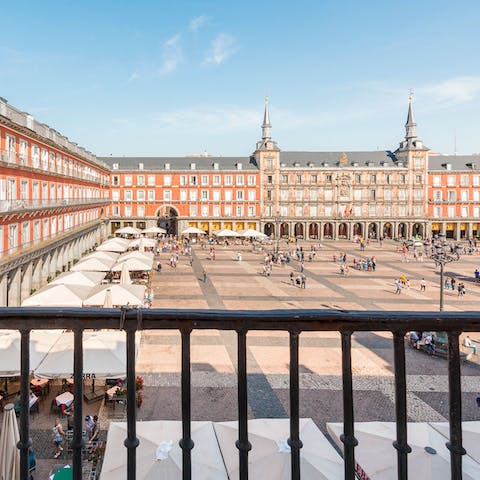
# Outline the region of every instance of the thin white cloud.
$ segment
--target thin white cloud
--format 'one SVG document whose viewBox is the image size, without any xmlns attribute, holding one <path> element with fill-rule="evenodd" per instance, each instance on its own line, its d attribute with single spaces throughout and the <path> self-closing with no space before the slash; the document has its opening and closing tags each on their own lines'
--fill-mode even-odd
<svg viewBox="0 0 480 480">
<path fill-rule="evenodd" d="M 128 79 L 127 83 L 135 82 L 135 81 L 140 79 L 141 76 L 139 72 L 137 71 L 136 71 L 132 73 Z"/>
<path fill-rule="evenodd" d="M 442 107 L 450 107 L 470 102 L 476 100 L 480 95 L 480 76 L 463 76 L 447 79 L 435 84 L 423 86 L 414 91 L 419 95 L 427 97 L 424 103 L 433 102 Z"/>
<path fill-rule="evenodd" d="M 208 15 L 202 14 L 196 17 L 195 17 L 190 21 L 189 26 L 190 30 L 194 31 L 192 32 L 197 32 L 200 28 L 207 24 L 211 19 Z"/>
<path fill-rule="evenodd" d="M 164 42 L 162 46 L 162 65 L 160 69 L 160 75 L 165 75 L 174 71 L 182 61 L 181 34 L 177 32 L 177 34 L 173 36 Z"/>
<path fill-rule="evenodd" d="M 206 58 L 204 63 L 209 64 L 221 64 L 229 58 L 235 53 L 236 49 L 235 39 L 230 35 L 223 33 L 219 33 L 212 42 L 211 48 Z"/>
</svg>

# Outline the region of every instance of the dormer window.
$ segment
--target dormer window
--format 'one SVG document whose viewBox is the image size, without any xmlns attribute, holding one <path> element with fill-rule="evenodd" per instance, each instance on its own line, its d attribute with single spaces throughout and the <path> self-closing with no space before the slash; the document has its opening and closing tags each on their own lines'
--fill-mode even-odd
<svg viewBox="0 0 480 480">
<path fill-rule="evenodd" d="M 374 167 L 374 162 L 368 162 L 367 165 L 369 167 Z"/>
<path fill-rule="evenodd" d="M 450 163 L 449 163 L 445 164 L 446 171 L 447 170 L 451 170 L 452 166 L 452 164 Z"/>
<path fill-rule="evenodd" d="M 141 170 L 145 169 L 144 168 L 144 164 L 143 163 L 139 163 L 138 165 L 138 169 Z"/>
<path fill-rule="evenodd" d="M 359 166 L 358 162 L 353 162 L 352 165 L 354 167 L 358 167 Z"/>
<path fill-rule="evenodd" d="M 119 169 L 119 165 L 118 163 L 114 163 L 112 166 L 113 171 L 114 170 L 118 170 Z"/>
<path fill-rule="evenodd" d="M 240 162 L 236 164 L 237 170 L 242 170 L 242 162 L 241 164 Z"/>
<path fill-rule="evenodd" d="M 312 162 L 308 162 L 307 165 L 309 167 L 314 167 L 314 163 Z"/>
<path fill-rule="evenodd" d="M 165 163 L 165 170 L 170 170 L 170 163 Z"/>
<path fill-rule="evenodd" d="M 397 165 L 399 167 L 403 167 L 403 162 L 398 162 Z"/>
<path fill-rule="evenodd" d="M 294 167 L 300 167 L 300 163 L 296 162 L 294 162 Z"/>
<path fill-rule="evenodd" d="M 196 168 L 196 164 L 194 163 L 190 163 L 190 168 L 191 170 L 195 170 Z"/>
<path fill-rule="evenodd" d="M 213 163 L 213 169 L 215 170 L 219 170 L 219 163 Z"/>
</svg>

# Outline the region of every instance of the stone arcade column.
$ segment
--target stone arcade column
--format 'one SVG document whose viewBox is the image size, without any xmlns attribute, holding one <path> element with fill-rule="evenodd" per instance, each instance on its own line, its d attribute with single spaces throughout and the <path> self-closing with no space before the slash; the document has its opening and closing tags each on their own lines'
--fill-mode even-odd
<svg viewBox="0 0 480 480">
<path fill-rule="evenodd" d="M 21 300 L 21 268 L 16 268 L 8 273 L 8 306 L 20 306 Z"/>
<path fill-rule="evenodd" d="M 30 296 L 32 287 L 33 262 L 30 262 L 22 267 L 21 275 L 20 296 L 20 304 L 24 300 Z"/>
<path fill-rule="evenodd" d="M 42 258 L 40 258 L 33 262 L 32 261 L 33 266 L 32 279 L 32 283 L 31 288 L 37 290 L 41 287 L 42 283 L 42 267 L 43 265 Z"/>
<path fill-rule="evenodd" d="M 49 254 L 45 254 L 41 259 L 41 283 L 42 285 L 46 283 L 47 281 L 48 276 L 50 276 L 50 273 L 51 259 Z"/>
<path fill-rule="evenodd" d="M 0 278 L 0 306 L 5 307 L 3 306 L 7 306 L 7 299 L 8 293 L 7 295 L 8 281 L 8 274 L 4 273 L 6 274 L 1 275 Z"/>
</svg>

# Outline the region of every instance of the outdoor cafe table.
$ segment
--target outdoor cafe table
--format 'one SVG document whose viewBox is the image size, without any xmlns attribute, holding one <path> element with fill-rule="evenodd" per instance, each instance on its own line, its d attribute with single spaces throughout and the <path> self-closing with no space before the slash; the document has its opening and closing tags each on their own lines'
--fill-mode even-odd
<svg viewBox="0 0 480 480">
<path fill-rule="evenodd" d="M 55 398 L 55 401 L 57 406 L 62 407 L 62 411 L 66 408 L 70 407 L 74 400 L 74 396 L 71 392 L 67 391 L 59 395 Z"/>
<path fill-rule="evenodd" d="M 37 379 L 35 378 L 30 381 L 30 385 L 34 388 L 37 388 L 41 390 L 41 391 L 45 390 L 49 391 L 49 386 L 50 380 L 48 379 Z"/>
</svg>

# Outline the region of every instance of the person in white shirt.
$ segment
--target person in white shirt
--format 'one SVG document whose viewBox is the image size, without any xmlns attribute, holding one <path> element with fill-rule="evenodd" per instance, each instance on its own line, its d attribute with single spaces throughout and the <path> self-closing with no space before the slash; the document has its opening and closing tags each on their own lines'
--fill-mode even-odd
<svg viewBox="0 0 480 480">
<path fill-rule="evenodd" d="M 464 347 L 472 349 L 474 356 L 477 352 L 477 346 L 472 344 L 472 342 L 469 336 L 467 335 L 463 340 L 463 345 Z"/>
</svg>

